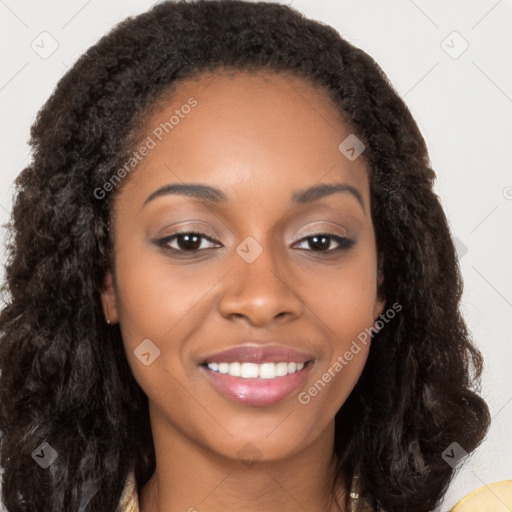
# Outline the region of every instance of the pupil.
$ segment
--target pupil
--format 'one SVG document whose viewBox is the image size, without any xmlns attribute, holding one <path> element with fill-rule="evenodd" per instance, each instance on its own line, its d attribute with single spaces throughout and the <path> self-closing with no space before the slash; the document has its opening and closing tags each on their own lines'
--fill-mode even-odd
<svg viewBox="0 0 512 512">
<path fill-rule="evenodd" d="M 198 236 L 194 234 L 190 235 L 181 235 L 181 236 L 178 240 L 179 244 L 182 249 L 194 250 L 198 249 L 200 245 Z"/>
<path fill-rule="evenodd" d="M 310 239 L 310 246 L 313 248 L 323 250 L 328 249 L 329 246 L 328 237 L 324 236 L 315 236 Z"/>
</svg>

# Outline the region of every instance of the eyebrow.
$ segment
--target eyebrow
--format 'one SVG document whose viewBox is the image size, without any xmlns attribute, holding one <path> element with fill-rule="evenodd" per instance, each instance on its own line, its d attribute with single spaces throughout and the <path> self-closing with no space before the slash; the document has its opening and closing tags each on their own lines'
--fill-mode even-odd
<svg viewBox="0 0 512 512">
<path fill-rule="evenodd" d="M 228 198 L 224 192 L 219 189 L 209 185 L 194 183 L 177 183 L 165 185 L 156 190 L 148 196 L 143 205 L 144 206 L 157 198 L 170 194 L 184 195 L 206 201 L 217 203 L 224 203 L 228 202 Z M 358 202 L 365 212 L 364 203 L 360 192 L 354 187 L 345 183 L 331 183 L 329 184 L 320 184 L 304 189 L 296 191 L 292 194 L 291 203 L 296 204 L 306 204 L 312 202 L 339 192 L 351 194 Z"/>
</svg>

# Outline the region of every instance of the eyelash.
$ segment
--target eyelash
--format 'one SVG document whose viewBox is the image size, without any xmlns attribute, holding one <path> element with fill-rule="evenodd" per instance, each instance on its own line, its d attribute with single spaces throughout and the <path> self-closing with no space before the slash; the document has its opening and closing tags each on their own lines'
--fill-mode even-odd
<svg viewBox="0 0 512 512">
<path fill-rule="evenodd" d="M 312 249 L 308 249 L 312 252 L 327 255 L 328 255 L 350 249 L 355 243 L 355 241 L 349 239 L 333 233 L 326 232 L 310 233 L 297 242 L 302 242 L 317 237 L 328 237 L 338 243 L 338 247 L 337 248 L 324 251 L 316 251 Z M 161 247 L 165 250 L 174 253 L 191 254 L 195 254 L 206 249 L 196 249 L 187 251 L 170 247 L 168 244 L 172 241 L 176 239 L 181 235 L 193 235 L 198 236 L 212 243 L 217 243 L 211 238 L 200 232 L 188 230 L 182 230 L 174 233 L 162 239 L 156 241 L 157 245 Z"/>
</svg>

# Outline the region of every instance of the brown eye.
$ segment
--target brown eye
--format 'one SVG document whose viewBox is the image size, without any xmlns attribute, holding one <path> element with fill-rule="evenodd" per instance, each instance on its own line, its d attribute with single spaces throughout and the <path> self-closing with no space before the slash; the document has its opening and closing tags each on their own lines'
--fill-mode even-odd
<svg viewBox="0 0 512 512">
<path fill-rule="evenodd" d="M 212 247 L 202 247 L 203 240 L 215 245 L 214 241 L 203 233 L 193 232 L 180 232 L 176 233 L 157 241 L 158 245 L 170 250 L 180 252 L 193 252 L 206 249 Z M 170 245 L 174 243 L 174 246 Z"/>
<path fill-rule="evenodd" d="M 303 238 L 300 242 L 302 243 L 307 242 L 309 249 L 315 252 L 333 253 L 342 250 L 348 249 L 354 245 L 355 241 L 334 234 L 326 233 L 319 233 Z M 330 248 L 333 241 L 338 245 L 338 247 Z"/>
<path fill-rule="evenodd" d="M 201 236 L 197 234 L 180 234 L 175 237 L 177 242 L 178 247 L 182 250 L 188 251 L 191 250 L 198 250 L 201 245 Z"/>
</svg>

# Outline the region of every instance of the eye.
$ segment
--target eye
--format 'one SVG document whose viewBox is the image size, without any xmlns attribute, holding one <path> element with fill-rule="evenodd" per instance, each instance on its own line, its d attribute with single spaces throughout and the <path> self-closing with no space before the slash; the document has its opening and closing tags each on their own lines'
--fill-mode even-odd
<svg viewBox="0 0 512 512">
<path fill-rule="evenodd" d="M 332 253 L 348 249 L 354 245 L 354 241 L 338 235 L 330 233 L 317 233 L 308 236 L 299 241 L 302 244 L 307 243 L 312 251 L 315 252 Z M 333 241 L 338 245 L 335 249 L 330 248 Z"/>
<path fill-rule="evenodd" d="M 192 253 L 196 251 L 202 250 L 214 247 L 217 243 L 205 234 L 198 232 L 184 231 L 182 232 L 178 232 L 157 241 L 158 245 L 166 249 L 168 249 L 174 252 L 188 252 Z M 203 241 L 206 241 L 211 244 L 210 247 L 203 247 Z"/>
<path fill-rule="evenodd" d="M 219 247 L 221 245 L 205 234 L 200 232 L 188 231 L 183 231 L 174 233 L 156 242 L 160 247 L 175 253 L 193 253 L 211 248 Z M 346 238 L 332 233 L 316 233 L 303 238 L 299 242 L 300 245 L 308 244 L 310 248 L 299 247 L 299 249 L 309 251 L 329 254 L 348 249 L 354 245 L 355 241 Z M 333 241 L 338 246 L 332 248 Z"/>
</svg>

